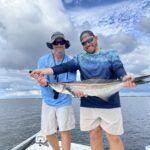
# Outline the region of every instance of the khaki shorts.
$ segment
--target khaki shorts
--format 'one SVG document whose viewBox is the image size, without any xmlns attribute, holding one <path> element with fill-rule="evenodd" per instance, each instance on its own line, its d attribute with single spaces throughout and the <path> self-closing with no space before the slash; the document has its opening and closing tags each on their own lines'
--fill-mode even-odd
<svg viewBox="0 0 150 150">
<path fill-rule="evenodd" d="M 89 131 L 93 129 L 94 129 L 99 126 L 105 131 L 110 134 L 115 135 L 119 135 L 123 134 L 124 130 L 123 129 L 123 123 L 121 110 L 120 106 L 119 108 L 107 109 L 93 108 L 89 108 L 81 107 L 80 110 L 80 127 L 82 131 Z"/>
<path fill-rule="evenodd" d="M 60 108 L 51 107 L 46 104 L 43 101 L 42 106 L 41 123 L 41 133 L 46 136 L 46 135 L 50 135 L 56 133 L 58 128 L 59 128 L 59 131 L 67 131 L 72 129 L 75 128 L 75 121 L 74 114 L 72 106 L 58 107 Z"/>
</svg>

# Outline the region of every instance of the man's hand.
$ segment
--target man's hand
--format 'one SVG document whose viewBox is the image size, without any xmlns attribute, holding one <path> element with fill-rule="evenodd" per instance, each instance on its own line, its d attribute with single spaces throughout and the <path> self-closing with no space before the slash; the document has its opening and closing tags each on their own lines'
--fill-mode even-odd
<svg viewBox="0 0 150 150">
<path fill-rule="evenodd" d="M 32 74 L 32 71 L 30 74 L 31 78 L 32 77 L 38 81 L 38 83 L 42 86 L 47 86 L 48 81 L 45 77 L 44 79 L 44 76 L 37 74 Z"/>
<path fill-rule="evenodd" d="M 42 86 L 47 86 L 48 84 L 48 80 L 45 78 L 43 77 L 38 79 L 38 83 Z"/>
<path fill-rule="evenodd" d="M 134 84 L 134 79 L 136 79 L 132 76 L 130 75 L 126 75 L 121 79 L 125 82 L 125 86 L 131 88 L 136 86 L 135 82 Z"/>
<path fill-rule="evenodd" d="M 76 91 L 74 92 L 73 92 L 76 97 L 87 97 L 88 95 L 83 93 L 82 91 Z"/>
</svg>

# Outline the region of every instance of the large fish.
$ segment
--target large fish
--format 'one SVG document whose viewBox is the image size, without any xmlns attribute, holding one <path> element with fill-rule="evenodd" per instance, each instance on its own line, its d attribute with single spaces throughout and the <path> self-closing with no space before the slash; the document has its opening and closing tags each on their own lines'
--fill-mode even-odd
<svg viewBox="0 0 150 150">
<path fill-rule="evenodd" d="M 120 80 L 109 80 L 93 79 L 89 79 L 87 80 L 79 81 L 75 82 L 71 82 L 57 83 L 48 83 L 48 86 L 52 87 L 55 91 L 67 94 L 74 95 L 74 92 L 79 91 L 80 91 L 89 96 L 95 96 L 100 98 L 105 101 L 107 101 L 110 96 L 117 92 L 122 88 L 125 87 L 125 82 Z M 144 76 L 136 77 L 134 81 L 136 85 L 143 84 L 150 82 L 150 80 L 145 80 L 148 79 L 150 76 L 150 75 L 146 75 Z"/>
</svg>

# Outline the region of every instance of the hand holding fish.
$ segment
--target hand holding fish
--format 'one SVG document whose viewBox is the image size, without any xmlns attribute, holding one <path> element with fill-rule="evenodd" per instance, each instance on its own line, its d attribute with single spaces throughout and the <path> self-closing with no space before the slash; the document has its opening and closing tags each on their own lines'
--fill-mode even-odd
<svg viewBox="0 0 150 150">
<path fill-rule="evenodd" d="M 88 95 L 89 94 L 84 94 L 84 92 L 82 91 L 74 91 L 73 94 L 74 96 L 79 97 L 87 97 Z"/>
<path fill-rule="evenodd" d="M 30 76 L 35 79 L 36 79 L 41 86 L 47 86 L 48 80 L 47 79 L 42 76 L 44 75 L 36 74 L 32 74 L 32 73 L 31 71 Z"/>
<path fill-rule="evenodd" d="M 134 81 L 136 79 L 131 75 L 126 75 L 122 78 L 122 82 L 123 80 L 125 82 L 125 86 L 129 88 L 135 87 L 136 85 Z"/>
<path fill-rule="evenodd" d="M 43 78 L 39 78 L 38 83 L 42 86 L 47 86 L 48 82 L 48 80 L 46 78 L 42 77 Z"/>
<path fill-rule="evenodd" d="M 131 88 L 136 86 L 135 81 L 134 83 L 135 78 L 133 76 L 129 75 L 125 75 L 122 79 L 122 81 L 124 81 L 126 87 Z"/>
</svg>

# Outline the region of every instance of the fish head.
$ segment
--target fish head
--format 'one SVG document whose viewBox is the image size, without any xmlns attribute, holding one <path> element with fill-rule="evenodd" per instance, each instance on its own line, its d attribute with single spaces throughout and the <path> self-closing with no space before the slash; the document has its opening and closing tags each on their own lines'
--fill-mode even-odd
<svg viewBox="0 0 150 150">
<path fill-rule="evenodd" d="M 59 83 L 51 83 L 50 85 L 54 90 L 58 92 L 62 92 L 64 88 L 64 85 Z"/>
</svg>

